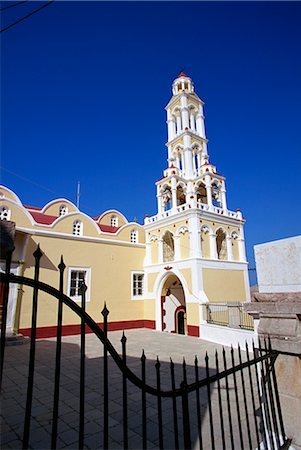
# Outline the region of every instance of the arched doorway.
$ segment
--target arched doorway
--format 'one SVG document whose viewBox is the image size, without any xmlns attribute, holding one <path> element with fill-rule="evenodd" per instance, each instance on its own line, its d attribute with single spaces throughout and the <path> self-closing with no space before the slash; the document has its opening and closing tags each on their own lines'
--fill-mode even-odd
<svg viewBox="0 0 301 450">
<path fill-rule="evenodd" d="M 161 294 L 161 307 L 162 327 L 162 331 L 180 334 L 187 334 L 186 306 L 184 290 L 181 282 L 177 276 L 173 274 L 170 274 L 164 283 Z"/>
</svg>

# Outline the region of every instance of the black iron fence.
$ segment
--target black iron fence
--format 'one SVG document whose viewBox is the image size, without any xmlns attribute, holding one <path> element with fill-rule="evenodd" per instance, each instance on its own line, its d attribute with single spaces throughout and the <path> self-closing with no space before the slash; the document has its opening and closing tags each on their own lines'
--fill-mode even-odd
<svg viewBox="0 0 301 450">
<path fill-rule="evenodd" d="M 231 349 L 228 353 L 224 348 L 221 355 L 215 353 L 213 360 L 206 353 L 203 359 L 195 357 L 193 366 L 186 365 L 185 359 L 180 366 L 171 360 L 168 367 L 157 359 L 154 365 L 155 381 L 153 385 L 149 383 L 151 364 L 143 352 L 135 372 L 129 367 L 126 335 L 122 335 L 120 355 L 108 339 L 108 323 L 109 311 L 105 305 L 102 311 L 103 325 L 98 326 L 86 312 L 85 283 L 81 288 L 82 301 L 80 306 L 63 294 L 63 281 L 65 266 L 62 258 L 59 267 L 59 290 L 38 280 L 42 253 L 39 247 L 35 252 L 35 270 L 34 279 L 14 275 L 10 273 L 11 254 L 7 259 L 6 272 L 0 276 L 4 284 L 3 317 L 1 331 L 1 378 L 2 392 L 5 393 L 4 376 L 6 318 L 9 288 L 11 283 L 29 286 L 33 288 L 31 330 L 26 397 L 22 445 L 23 449 L 32 448 L 30 429 L 33 418 L 33 395 L 35 380 L 37 318 L 39 292 L 45 292 L 58 301 L 52 412 L 51 427 L 49 431 L 49 448 L 54 449 L 58 448 L 58 430 L 61 417 L 60 408 L 60 398 L 62 375 L 62 328 L 63 306 L 71 309 L 79 317 L 81 325 L 79 362 L 78 405 L 78 449 L 86 448 L 86 432 L 85 427 L 87 379 L 86 340 L 86 326 L 93 332 L 103 349 L 99 382 L 100 389 L 99 398 L 95 403 L 95 411 L 101 420 L 98 437 L 98 444 L 91 448 L 109 448 L 112 441 L 112 431 L 110 420 L 113 409 L 112 394 L 116 405 L 116 397 L 120 395 L 120 424 L 122 431 L 120 439 L 120 448 L 168 448 L 233 449 L 256 448 L 273 449 L 288 448 L 289 441 L 286 437 L 282 417 L 274 365 L 277 355 L 266 340 L 258 349 L 245 347 L 245 351 Z M 110 388 L 115 372 L 120 378 L 120 391 Z M 133 423 L 141 441 L 132 441 Z"/>
<path fill-rule="evenodd" d="M 244 304 L 236 302 L 230 302 L 228 303 L 216 303 L 206 304 L 206 318 L 207 322 L 218 325 L 227 326 L 231 328 L 237 328 L 249 330 L 254 330 L 254 325 L 253 318 L 249 314 L 244 311 Z"/>
</svg>

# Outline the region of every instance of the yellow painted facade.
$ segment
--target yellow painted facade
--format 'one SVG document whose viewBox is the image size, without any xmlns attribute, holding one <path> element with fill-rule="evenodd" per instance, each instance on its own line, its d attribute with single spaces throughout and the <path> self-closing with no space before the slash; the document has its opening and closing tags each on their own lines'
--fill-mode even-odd
<svg viewBox="0 0 301 450">
<path fill-rule="evenodd" d="M 246 291 L 245 280 L 243 271 L 237 270 L 233 270 L 213 269 L 203 268 L 203 274 L 204 290 L 208 298 L 210 298 L 210 302 L 219 302 L 221 303 L 234 301 L 237 302 L 246 301 Z"/>
<path fill-rule="evenodd" d="M 152 217 L 146 217 L 143 225 L 128 221 L 122 213 L 113 209 L 93 218 L 80 211 L 72 202 L 64 198 L 51 201 L 41 208 L 24 206 L 16 194 L 4 186 L 0 187 L 0 224 L 6 220 L 14 223 L 16 227 L 13 261 L 15 273 L 30 278 L 34 277 L 34 261 L 33 253 L 39 245 L 43 253 L 40 269 L 40 280 L 54 287 L 59 287 L 59 274 L 58 265 L 63 254 L 65 266 L 63 292 L 80 305 L 79 287 L 84 279 L 87 286 L 86 299 L 86 311 L 97 323 L 102 322 L 101 312 L 105 302 L 110 312 L 109 323 L 112 329 L 147 327 L 182 333 L 184 329 L 196 337 L 199 333 L 202 305 L 213 302 L 248 301 L 247 264 L 245 259 L 243 230 L 244 220 L 241 213 L 229 211 L 226 205 L 224 177 L 217 175 L 215 167 L 209 163 L 202 107 L 203 103 L 194 92 L 192 80 L 183 74 L 174 82 L 172 99 L 166 107 L 169 119 L 168 138 L 168 167 L 164 172 L 164 176 L 157 184 L 158 213 Z M 27 333 L 31 326 L 32 289 L 23 285 L 12 300 L 14 315 L 9 322 L 12 330 Z M 53 334 L 57 323 L 57 300 L 40 291 L 38 301 L 38 327 L 44 336 Z M 79 324 L 79 319 L 68 307 L 63 308 L 63 326 L 71 327 Z M 4 260 L 0 269 L 4 272 Z"/>
</svg>

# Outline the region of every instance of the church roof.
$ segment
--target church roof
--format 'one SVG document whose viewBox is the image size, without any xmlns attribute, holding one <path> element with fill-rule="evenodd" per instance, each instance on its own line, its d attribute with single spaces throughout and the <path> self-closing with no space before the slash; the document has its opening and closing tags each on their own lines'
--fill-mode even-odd
<svg viewBox="0 0 301 450">
<path fill-rule="evenodd" d="M 46 214 L 35 211 L 30 211 L 29 209 L 29 212 L 32 216 L 36 223 L 37 222 L 39 224 L 51 225 L 57 218 L 57 216 L 48 215 Z"/>
</svg>

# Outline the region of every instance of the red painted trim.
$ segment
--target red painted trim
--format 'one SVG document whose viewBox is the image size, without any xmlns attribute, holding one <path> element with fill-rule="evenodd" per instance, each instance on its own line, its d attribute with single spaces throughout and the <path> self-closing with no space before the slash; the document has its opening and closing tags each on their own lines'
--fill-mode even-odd
<svg viewBox="0 0 301 450">
<path fill-rule="evenodd" d="M 165 314 L 163 314 L 163 310 L 164 310 L 163 306 L 166 300 L 166 296 L 161 296 L 161 329 L 163 332 L 166 327 L 166 323 L 165 325 L 164 318 Z"/>
<path fill-rule="evenodd" d="M 178 326 L 177 319 L 177 314 L 181 311 L 185 313 L 186 312 L 186 308 L 182 305 L 180 305 L 175 309 L 174 314 L 174 324 L 175 328 L 173 332 L 177 334 L 177 324 Z"/>
<path fill-rule="evenodd" d="M 155 329 L 155 321 L 151 320 L 131 320 L 133 321 L 128 321 L 108 322 L 108 331 L 113 331 L 131 329 L 144 328 L 151 329 Z M 56 337 L 57 331 L 57 326 L 51 326 L 47 327 L 37 327 L 37 339 L 45 338 Z M 62 336 L 75 335 L 80 334 L 80 324 L 74 324 L 70 325 L 64 325 L 62 329 Z M 22 328 L 18 331 L 25 336 L 31 336 L 31 328 Z M 91 329 L 86 325 L 86 333 L 92 333 Z M 102 327 L 102 323 L 98 323 L 98 326 Z"/>
<path fill-rule="evenodd" d="M 188 335 L 190 336 L 199 337 L 199 327 L 197 326 L 189 325 L 187 326 L 188 330 Z"/>
</svg>

